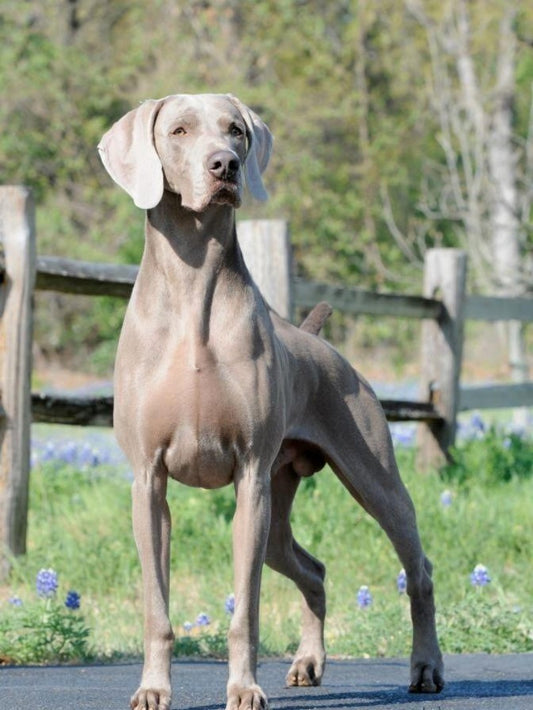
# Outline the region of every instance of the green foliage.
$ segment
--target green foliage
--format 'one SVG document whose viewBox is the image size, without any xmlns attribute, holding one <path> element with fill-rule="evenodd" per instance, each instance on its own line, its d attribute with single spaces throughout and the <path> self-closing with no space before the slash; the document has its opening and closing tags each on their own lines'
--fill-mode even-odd
<svg viewBox="0 0 533 710">
<path fill-rule="evenodd" d="M 227 649 L 227 631 L 219 631 L 215 633 L 201 633 L 195 636 L 187 634 L 178 636 L 174 644 L 173 655 L 176 657 L 204 657 L 226 659 L 228 654 Z"/>
<path fill-rule="evenodd" d="M 29 528 L 30 555 L 15 564 L 14 579 L 24 579 L 26 584 L 32 584 L 35 569 L 44 566 L 66 571 L 61 576 L 70 588 L 81 590 L 85 598 L 104 590 L 110 594 L 117 593 L 118 589 L 134 585 L 138 571 L 138 566 L 135 546 L 125 544 L 131 536 L 131 524 L 129 486 L 123 477 L 109 474 L 109 470 L 104 466 L 92 471 L 81 471 L 52 461 L 32 470 Z M 31 560 L 35 560 L 34 566 L 27 564 Z M 85 552 L 80 559 L 80 550 Z"/>
<path fill-rule="evenodd" d="M 85 623 L 84 617 L 76 610 L 67 609 L 54 598 L 27 603 L 17 606 L 13 605 L 11 609 L 0 616 L 0 660 L 5 663 L 14 663 L 18 664 L 37 663 L 78 662 L 90 660 L 92 656 L 88 643 L 90 632 Z"/>
<path fill-rule="evenodd" d="M 472 589 L 468 595 L 456 605 L 451 606 L 437 616 L 443 648 L 449 653 L 492 653 L 496 645 L 500 653 L 533 652 L 533 628 L 530 614 L 518 605 L 510 605 L 503 596 L 499 598 L 480 589 L 476 590 Z"/>
<path fill-rule="evenodd" d="M 253 106 L 270 125 L 277 141 L 266 179 L 272 200 L 265 205 L 246 204 L 241 217 L 284 217 L 290 220 L 298 272 L 318 278 L 380 288 L 421 282 L 416 269 L 425 248 L 434 244 L 457 245 L 456 223 L 445 217 L 429 221 L 424 213 L 428 181 L 441 174 L 445 161 L 438 139 L 438 122 L 427 95 L 431 63 L 424 30 L 402 3 L 391 1 L 363 5 L 352 0 L 339 4 L 282 0 L 174 4 L 119 0 L 103 3 L 93 0 L 64 4 L 5 0 L 0 11 L 0 121 L 5 128 L 0 134 L 0 162 L 4 181 L 31 185 L 37 198 L 38 252 L 101 261 L 139 261 L 143 238 L 143 216 L 106 176 L 95 150 L 101 135 L 119 116 L 145 98 L 179 92 L 231 91 Z M 109 355 L 117 334 L 121 305 L 38 294 L 36 338 L 45 356 L 67 359 L 86 348 L 97 352 L 93 369 L 109 368 Z M 473 50 L 484 90 L 493 79 L 501 3 L 470 3 L 474 29 Z M 527 41 L 518 45 L 516 66 L 517 90 L 516 131 L 521 143 L 527 136 L 533 63 Z M 396 224 L 404 234 L 416 235 L 408 247 L 391 238 L 385 195 Z M 524 7 L 516 20 L 518 37 L 530 36 L 533 13 Z M 428 2 L 426 10 L 434 23 L 445 22 L 442 4 Z M 71 329 L 56 325 L 66 320 L 77 325 Z M 70 332 L 67 343 L 61 330 Z"/>
<path fill-rule="evenodd" d="M 10 643 L 0 642 L 0 651 L 14 660 L 28 660 L 30 639 L 44 638 L 28 631 L 45 611 L 44 602 L 33 605 L 35 573 L 43 566 L 59 570 L 64 588 L 79 590 L 83 600 L 83 621 L 71 628 L 66 621 L 81 618 L 77 612 L 59 609 L 53 628 L 59 629 L 55 656 L 112 658 L 142 653 L 142 590 L 139 565 L 131 531 L 130 488 L 127 473 L 104 466 L 82 470 L 50 460 L 32 470 L 28 554 L 15 560 L 9 588 L 0 589 L 0 628 Z M 401 447 L 398 451 L 400 469 L 414 501 L 424 547 L 433 564 L 439 629 L 444 651 L 532 651 L 533 611 L 530 593 L 533 580 L 530 558 L 530 506 L 533 476 L 515 476 L 486 485 L 474 468 L 466 484 L 434 474 L 424 476 L 414 470 L 414 452 Z M 326 564 L 328 609 L 326 640 L 329 654 L 362 655 L 408 655 L 411 637 L 408 600 L 396 589 L 396 579 L 401 566 L 387 537 L 375 521 L 360 508 L 329 470 L 303 480 L 292 511 L 296 540 Z M 196 490 L 169 482 L 168 497 L 173 519 L 170 612 L 176 635 L 175 654 L 225 656 L 225 638 L 230 620 L 224 604 L 233 587 L 231 524 L 234 507 L 232 487 L 215 491 Z M 265 567 L 263 577 L 261 611 L 261 653 L 276 654 L 292 653 L 299 640 L 301 600 L 294 584 Z M 492 582 L 475 590 L 470 581 L 470 574 L 479 562 L 488 568 Z M 358 609 L 355 595 L 362 584 L 370 588 L 374 602 L 368 609 Z M 84 649 L 60 645 L 85 627 L 91 630 Z M 209 626 L 187 625 L 205 612 L 211 619 Z M 488 444 L 482 439 L 468 445 L 481 457 Z M 533 468 L 533 455 L 530 449 L 523 451 L 524 470 Z M 443 505 L 440 497 L 446 487 L 451 492 L 452 505 Z M 7 602 L 14 595 L 24 600 L 24 607 L 16 608 Z M 19 622 L 31 608 L 33 616 L 23 628 Z M 19 645 L 25 659 L 13 653 Z"/>
<path fill-rule="evenodd" d="M 451 451 L 454 461 L 443 469 L 441 474 L 444 480 L 460 485 L 495 485 L 515 479 L 525 479 L 533 477 L 533 441 L 517 433 L 504 433 L 494 424 L 483 436 L 481 444 L 479 439 L 468 439 L 457 446 Z"/>
</svg>

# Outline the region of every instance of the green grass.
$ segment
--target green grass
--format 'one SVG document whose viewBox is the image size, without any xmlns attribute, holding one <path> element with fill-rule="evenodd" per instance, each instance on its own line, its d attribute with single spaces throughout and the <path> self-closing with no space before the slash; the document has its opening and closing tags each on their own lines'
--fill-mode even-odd
<svg viewBox="0 0 533 710">
<path fill-rule="evenodd" d="M 488 445 L 481 440 L 476 455 L 467 453 L 468 469 L 424 476 L 414 471 L 414 452 L 405 449 L 399 452 L 400 469 L 417 508 L 420 531 L 427 554 L 433 562 L 440 639 L 444 652 L 516 652 L 533 650 L 533 569 L 531 553 L 531 501 L 533 497 L 533 448 L 521 450 L 517 461 L 530 475 L 507 476 L 501 481 L 476 468 L 484 466 L 483 447 Z M 0 589 L 0 656 L 17 662 L 12 619 L 35 604 L 35 577 L 40 568 L 54 568 L 59 576 L 61 595 L 74 588 L 82 595 L 80 615 L 90 632 L 87 645 L 78 655 L 99 659 L 141 655 L 142 616 L 140 571 L 131 531 L 129 481 L 105 465 L 85 472 L 51 461 L 32 470 L 28 554 L 15 560 L 9 584 Z M 329 655 L 357 656 L 408 655 L 411 640 L 408 600 L 395 589 L 400 566 L 390 544 L 378 525 L 356 505 L 329 469 L 302 483 L 294 509 L 294 526 L 296 539 L 326 564 L 328 605 L 326 640 Z M 173 518 L 171 617 L 177 634 L 176 653 L 186 655 L 209 654 L 223 656 L 229 619 L 223 604 L 232 587 L 231 532 L 233 489 L 214 491 L 193 490 L 171 482 L 168 492 Z M 300 623 L 300 597 L 291 583 L 265 568 L 262 592 L 261 633 L 262 653 L 284 654 L 296 649 Z M 468 576 L 478 562 L 487 566 L 493 581 L 484 588 L 473 588 Z M 363 610 L 358 608 L 355 595 L 362 584 L 370 586 L 374 604 Z M 211 625 L 185 632 L 182 625 L 204 612 L 211 617 Z M 453 503 L 445 508 L 439 499 L 444 489 L 452 490 Z M 15 594 L 24 601 L 24 607 L 16 609 L 7 600 Z M 502 446 L 501 437 L 489 443 L 491 447 Z"/>
</svg>

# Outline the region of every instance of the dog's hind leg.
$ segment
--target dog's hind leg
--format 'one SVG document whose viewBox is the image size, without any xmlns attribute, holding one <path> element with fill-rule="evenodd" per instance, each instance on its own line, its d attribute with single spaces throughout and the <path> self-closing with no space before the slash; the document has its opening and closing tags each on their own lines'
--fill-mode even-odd
<svg viewBox="0 0 533 710">
<path fill-rule="evenodd" d="M 398 471 L 387 423 L 380 404 L 362 380 L 356 398 L 349 397 L 330 410 L 331 421 L 335 423 L 335 428 L 328 427 L 329 442 L 323 448 L 335 472 L 353 496 L 379 523 L 390 539 L 406 572 L 413 627 L 413 647 L 411 659 L 411 673 L 410 692 L 438 692 L 444 687 L 442 658 L 437 640 L 431 566 L 423 551 L 418 532 L 414 507 Z"/>
<path fill-rule="evenodd" d="M 320 684 L 325 664 L 325 655 L 323 634 L 325 613 L 325 593 L 324 588 L 325 566 L 305 550 L 294 540 L 290 523 L 290 513 L 293 501 L 300 479 L 290 464 L 283 467 L 274 474 L 272 481 L 272 502 L 271 523 L 266 558 L 266 563 L 273 569 L 283 574 L 294 582 L 303 595 L 303 625 L 301 641 L 293 662 L 287 675 L 286 681 L 288 686 L 315 686 Z"/>
<path fill-rule="evenodd" d="M 390 539 L 405 570 L 407 578 L 407 592 L 410 598 L 411 615 L 413 627 L 413 641 L 411 659 L 411 672 L 409 692 L 438 693 L 444 687 L 442 658 L 436 634 L 433 583 L 431 578 L 432 566 L 423 551 L 417 528 L 414 508 L 406 489 L 394 473 L 391 477 L 395 484 L 385 489 L 375 485 L 370 491 L 352 487 L 351 478 L 340 473 L 339 477 L 356 498 L 362 501 L 364 507 L 379 523 Z M 376 468 L 381 466 L 377 463 Z"/>
</svg>

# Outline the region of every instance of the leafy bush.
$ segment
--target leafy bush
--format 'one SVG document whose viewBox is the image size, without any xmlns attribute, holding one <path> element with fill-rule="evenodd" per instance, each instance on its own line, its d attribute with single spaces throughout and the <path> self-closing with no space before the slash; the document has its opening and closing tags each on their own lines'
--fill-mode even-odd
<svg viewBox="0 0 533 710">
<path fill-rule="evenodd" d="M 496 644 L 500 653 L 524 652 L 533 651 L 533 628 L 525 610 L 518 605 L 510 606 L 502 599 L 490 597 L 472 590 L 465 598 L 455 605 L 451 605 L 437 615 L 437 623 L 440 631 L 441 643 L 446 652 L 453 653 L 493 652 Z"/>
<path fill-rule="evenodd" d="M 184 634 L 177 637 L 174 644 L 173 655 L 176 657 L 204 657 L 226 659 L 228 655 L 227 646 L 227 632 L 219 630 L 213 633 L 203 633 L 196 635 L 192 635 Z"/>
<path fill-rule="evenodd" d="M 526 479 L 533 476 L 533 441 L 529 439 L 521 432 L 513 431 L 508 432 L 494 424 L 487 429 L 478 415 L 474 415 L 471 420 L 473 424 L 474 435 L 468 437 L 452 450 L 453 463 L 445 467 L 442 472 L 442 478 L 447 481 L 456 483 L 460 485 L 468 485 L 475 480 L 478 484 L 493 485 L 515 479 Z"/>
<path fill-rule="evenodd" d="M 34 444 L 30 494 L 28 555 L 14 560 L 9 586 L 0 591 L 0 662 L 53 662 L 88 658 L 92 653 L 101 660 L 142 654 L 142 589 L 140 569 L 131 530 L 130 476 L 98 437 L 52 442 L 49 434 L 41 446 Z M 402 476 L 414 500 L 423 547 L 434 565 L 438 629 L 444 651 L 532 651 L 533 628 L 530 503 L 533 491 L 526 441 L 506 443 L 507 434 L 494 435 L 484 429 L 457 447 L 470 453 L 468 467 L 486 459 L 486 448 L 514 452 L 524 445 L 524 461 L 513 452 L 514 461 L 523 473 L 487 485 L 478 468 L 466 469 L 464 479 L 419 474 L 415 468 L 415 452 L 400 440 L 397 452 Z M 405 581 L 392 546 L 378 524 L 362 510 L 329 470 L 303 481 L 294 506 L 293 528 L 296 540 L 325 563 L 328 612 L 325 633 L 328 653 L 350 656 L 408 655 L 410 648 L 409 604 L 404 592 Z M 176 634 L 175 655 L 225 657 L 228 620 L 233 610 L 231 540 L 234 494 L 230 487 L 214 491 L 196 490 L 171 482 L 167 493 L 173 516 L 170 615 Z M 283 654 L 295 651 L 300 636 L 301 596 L 290 581 L 265 567 L 261 603 L 261 653 Z M 83 618 L 78 610 L 65 608 L 58 600 L 54 577 L 43 575 L 41 590 L 53 592 L 53 597 L 35 599 L 35 572 L 42 564 L 62 570 L 64 589 L 84 589 Z M 25 600 L 23 606 L 15 606 L 16 596 Z"/>
<path fill-rule="evenodd" d="M 45 663 L 88 660 L 91 656 L 88 643 L 90 633 L 80 612 L 80 595 L 71 589 L 67 594 L 64 603 L 59 602 L 56 596 L 58 581 L 56 571 L 41 569 L 37 576 L 36 587 L 38 599 L 26 603 L 19 597 L 12 597 L 9 601 L 11 608 L 10 613 L 0 616 L 0 662 L 11 663 Z"/>
</svg>

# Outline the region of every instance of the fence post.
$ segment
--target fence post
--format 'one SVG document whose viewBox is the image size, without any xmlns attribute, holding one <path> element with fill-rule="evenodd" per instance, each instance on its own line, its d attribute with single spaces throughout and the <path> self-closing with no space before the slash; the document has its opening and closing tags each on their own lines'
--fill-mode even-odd
<svg viewBox="0 0 533 710">
<path fill-rule="evenodd" d="M 238 238 L 245 261 L 252 276 L 269 305 L 284 318 L 291 320 L 292 315 L 291 266 L 291 254 L 289 230 L 286 220 L 245 220 L 237 222 L 237 230 Z"/>
<path fill-rule="evenodd" d="M 423 424 L 418 429 L 417 468 L 424 470 L 437 467 L 449 459 L 449 447 L 454 444 L 459 400 L 459 385 L 462 357 L 465 295 L 467 263 L 466 253 L 457 249 L 432 249 L 426 253 L 424 277 L 424 297 L 439 298 L 443 304 L 442 315 L 436 320 L 423 320 L 422 325 L 421 364 L 421 394 L 423 399 L 430 399 L 444 420 L 443 424 Z"/>
<path fill-rule="evenodd" d="M 31 193 L 27 188 L 15 186 L 0 187 L 0 241 L 3 245 L 5 257 L 5 272 L 0 288 L 0 384 L 1 390 L 0 435 L 0 579 L 9 572 L 9 555 L 23 554 L 26 549 L 26 541 L 30 455 L 32 312 L 32 301 L 36 259 L 34 209 Z"/>
</svg>

